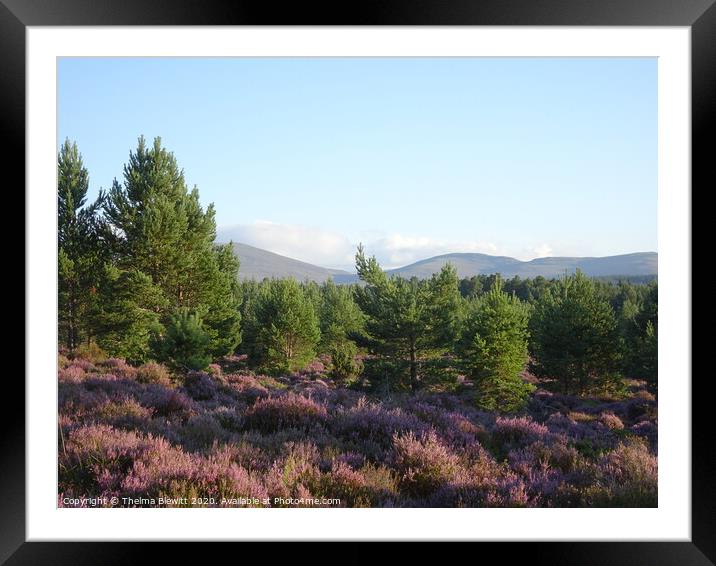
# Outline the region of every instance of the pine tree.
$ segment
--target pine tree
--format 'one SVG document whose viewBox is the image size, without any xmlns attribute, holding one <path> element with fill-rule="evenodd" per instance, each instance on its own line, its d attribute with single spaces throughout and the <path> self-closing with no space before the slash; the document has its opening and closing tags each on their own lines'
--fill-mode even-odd
<svg viewBox="0 0 716 566">
<path fill-rule="evenodd" d="M 105 215 L 114 232 L 118 234 L 117 253 L 120 268 L 137 270 L 147 274 L 162 293 L 164 299 L 153 306 L 166 322 L 170 314 L 180 309 L 191 309 L 201 318 L 210 337 L 210 351 L 215 357 L 233 352 L 240 339 L 240 318 L 236 282 L 238 263 L 230 258 L 230 247 L 214 247 L 216 231 L 213 205 L 209 205 L 205 212 L 200 203 L 198 189 L 189 190 L 174 155 L 162 147 L 160 138 L 155 138 L 152 148 L 147 147 L 144 138 L 140 137 L 136 151 L 130 154 L 129 162 L 125 165 L 123 185 L 115 179 L 104 207 Z"/>
<path fill-rule="evenodd" d="M 89 188 L 89 176 L 76 144 L 65 140 L 58 155 L 58 326 L 60 341 L 71 350 L 75 349 L 82 340 L 91 338 L 92 331 L 88 315 L 92 307 L 100 273 L 109 253 L 106 230 L 98 214 L 106 196 L 101 192 L 95 201 L 88 205 L 86 196 Z"/>
<path fill-rule="evenodd" d="M 355 360 L 358 350 L 353 340 L 361 333 L 364 327 L 364 315 L 354 300 L 352 289 L 347 286 L 338 286 L 331 279 L 321 286 L 319 313 L 321 336 L 320 350 L 331 355 L 331 371 L 334 377 L 344 381 L 358 376 L 362 368 L 361 364 Z"/>
<path fill-rule="evenodd" d="M 327 280 L 320 289 L 319 315 L 321 334 L 321 350 L 325 352 L 333 345 L 345 342 L 362 331 L 364 324 L 364 316 L 354 299 L 351 287 L 343 285 L 337 285 L 331 280 Z"/>
<path fill-rule="evenodd" d="M 201 370 L 206 368 L 211 361 L 210 348 L 211 337 L 206 330 L 199 315 L 186 308 L 182 308 L 170 315 L 162 333 L 152 337 L 152 348 L 158 360 L 168 363 L 172 367 L 178 370 Z"/>
<path fill-rule="evenodd" d="M 652 385 L 657 386 L 658 368 L 658 285 L 654 283 L 648 287 L 641 305 L 637 312 L 632 314 L 630 321 L 630 332 L 627 337 L 627 349 L 626 363 L 628 374 L 639 379 L 645 379 Z"/>
<path fill-rule="evenodd" d="M 454 267 L 447 265 L 429 280 L 409 279 L 398 277 L 389 278 L 381 269 L 375 257 L 366 258 L 363 247 L 359 246 L 356 256 L 356 267 L 359 276 L 367 285 L 355 289 L 356 301 L 366 316 L 366 330 L 372 340 L 371 347 L 373 351 L 398 360 L 406 360 L 409 367 L 411 388 L 416 389 L 419 383 L 418 368 L 420 356 L 433 353 L 441 348 L 451 347 L 458 327 L 459 308 L 460 300 L 457 275 Z"/>
<path fill-rule="evenodd" d="M 456 348 L 462 367 L 476 382 L 477 400 L 480 407 L 487 410 L 506 412 L 518 411 L 524 406 L 530 393 L 535 388 L 523 381 L 520 375 L 528 361 L 527 337 L 528 333 L 529 308 L 515 296 L 504 293 L 502 281 L 498 278 L 494 281 L 492 289 L 486 294 L 470 302 L 462 333 Z"/>
<path fill-rule="evenodd" d="M 262 284 L 253 279 L 249 279 L 239 283 L 240 299 L 240 313 L 242 329 L 242 333 L 240 347 L 240 352 L 247 355 L 250 359 L 255 361 L 261 358 L 260 347 L 258 340 L 259 325 L 256 313 Z"/>
<path fill-rule="evenodd" d="M 310 299 L 306 297 L 300 285 L 293 279 L 275 279 L 264 281 L 258 299 L 255 312 L 257 327 L 255 361 L 267 370 L 273 373 L 293 371 L 303 368 L 316 354 L 316 348 L 320 340 L 320 333 L 318 319 Z"/>
<path fill-rule="evenodd" d="M 96 309 L 92 316 L 94 325 L 97 331 L 97 341 L 100 347 L 111 356 L 125 358 L 132 363 L 142 363 L 151 358 L 150 339 L 161 330 L 158 314 L 155 309 L 157 305 L 163 306 L 165 300 L 159 288 L 153 284 L 149 276 L 137 270 L 122 270 L 110 265 L 106 265 L 100 282 Z"/>
<path fill-rule="evenodd" d="M 578 270 L 575 275 L 566 276 L 550 288 L 538 302 L 531 323 L 533 370 L 537 376 L 557 379 L 565 393 L 582 393 L 598 379 L 608 377 L 617 371 L 622 352 L 622 340 L 618 333 L 616 317 L 610 303 L 598 294 L 595 283 Z"/>
</svg>

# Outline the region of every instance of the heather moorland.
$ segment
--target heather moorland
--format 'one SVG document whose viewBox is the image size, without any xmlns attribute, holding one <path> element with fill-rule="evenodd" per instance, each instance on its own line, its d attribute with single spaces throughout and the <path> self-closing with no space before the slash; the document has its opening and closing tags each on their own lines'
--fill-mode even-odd
<svg viewBox="0 0 716 566">
<path fill-rule="evenodd" d="M 156 138 L 150 145 L 141 137 L 124 168 L 123 180 L 87 203 L 88 174 L 76 144 L 65 141 L 58 156 L 58 336 L 58 502 L 59 506 L 482 507 L 657 507 L 658 282 L 653 278 L 591 277 L 577 269 L 554 278 L 503 278 L 498 272 L 461 277 L 449 261 L 422 277 L 390 273 L 359 244 L 355 251 L 356 282 L 314 281 L 283 277 L 240 279 L 240 263 L 231 244 L 217 244 L 214 205 L 202 207 L 197 188 L 189 189 L 175 158 Z"/>
</svg>

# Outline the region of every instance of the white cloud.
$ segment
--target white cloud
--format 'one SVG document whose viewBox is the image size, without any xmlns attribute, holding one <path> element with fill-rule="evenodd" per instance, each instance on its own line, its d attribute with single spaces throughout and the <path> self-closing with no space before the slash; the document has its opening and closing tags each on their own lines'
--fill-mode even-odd
<svg viewBox="0 0 716 566">
<path fill-rule="evenodd" d="M 548 257 L 553 255 L 553 251 L 552 247 L 545 243 L 544 243 L 532 249 L 535 258 Z"/>
<path fill-rule="evenodd" d="M 538 258 L 549 257 L 554 257 L 555 253 L 554 249 L 548 243 L 544 243 L 531 247 L 526 247 L 512 254 L 506 253 L 506 255 L 513 257 L 522 261 L 527 261 Z"/>
<path fill-rule="evenodd" d="M 253 224 L 218 227 L 217 232 L 217 241 L 225 242 L 232 241 L 246 244 L 270 251 L 275 253 L 324 267 L 338 267 L 352 264 L 355 252 L 355 247 L 345 236 L 302 225 L 290 225 L 280 224 L 264 220 L 257 220 Z"/>
</svg>

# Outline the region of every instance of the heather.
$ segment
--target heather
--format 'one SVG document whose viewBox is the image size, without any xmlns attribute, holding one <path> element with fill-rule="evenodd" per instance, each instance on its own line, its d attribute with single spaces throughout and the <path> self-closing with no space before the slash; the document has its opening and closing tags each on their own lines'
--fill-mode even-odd
<svg viewBox="0 0 716 566">
<path fill-rule="evenodd" d="M 164 506 L 208 506 L 272 506 L 321 505 L 321 498 L 345 507 L 482 507 L 657 506 L 657 404 L 642 382 L 632 380 L 626 397 L 568 395 L 547 390 L 538 380 L 524 410 L 511 414 L 484 411 L 475 402 L 475 391 L 468 379 L 448 390 L 381 393 L 365 387 L 346 388 L 344 379 L 333 374 L 329 365 L 316 360 L 307 370 L 272 377 L 247 369 L 244 357 L 222 357 L 206 371 L 176 371 L 154 362 L 134 366 L 119 358 L 83 358 L 63 355 L 59 367 L 59 491 L 62 498 L 117 497 L 120 506 L 142 506 L 140 498 L 165 498 Z"/>
</svg>

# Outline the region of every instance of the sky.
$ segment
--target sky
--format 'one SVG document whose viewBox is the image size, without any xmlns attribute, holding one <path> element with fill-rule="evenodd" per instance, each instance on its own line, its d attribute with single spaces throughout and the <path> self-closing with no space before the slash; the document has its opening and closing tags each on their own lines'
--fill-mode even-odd
<svg viewBox="0 0 716 566">
<path fill-rule="evenodd" d="M 548 256 L 601 256 L 657 250 L 657 59 L 649 58 L 464 58 L 62 58 L 58 60 L 58 148 L 66 138 L 76 141 L 90 175 L 90 198 L 122 177 L 122 169 L 141 134 L 150 140 L 157 136 L 176 157 L 189 186 L 197 185 L 202 204 L 216 206 L 217 240 L 242 242 L 325 267 L 351 269 L 358 242 L 387 269 L 448 252 L 478 252 L 527 259 Z"/>
</svg>

